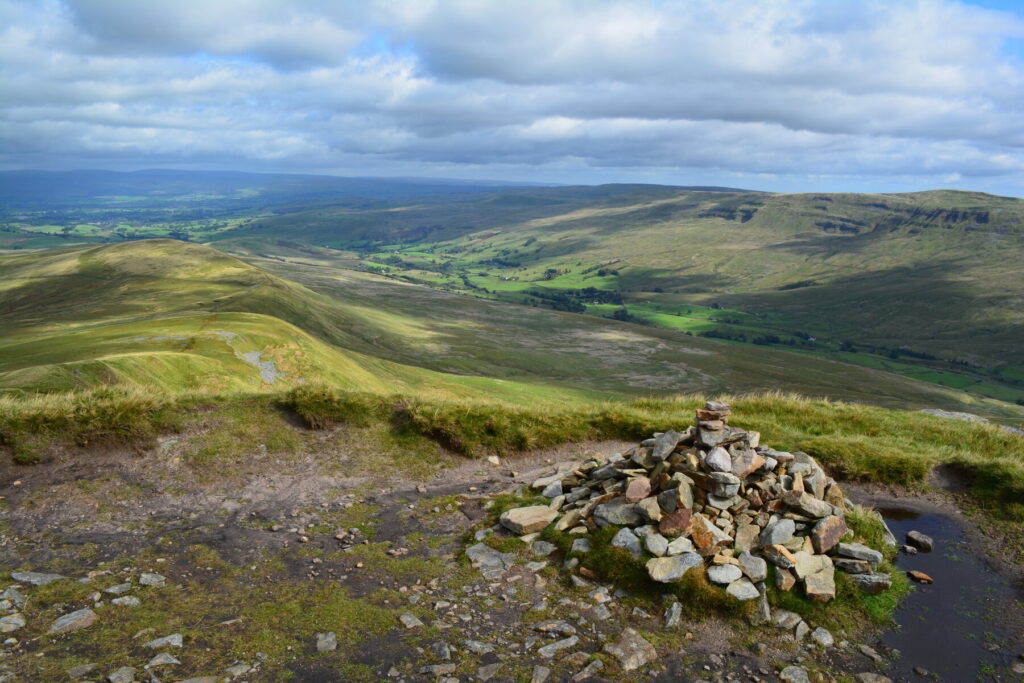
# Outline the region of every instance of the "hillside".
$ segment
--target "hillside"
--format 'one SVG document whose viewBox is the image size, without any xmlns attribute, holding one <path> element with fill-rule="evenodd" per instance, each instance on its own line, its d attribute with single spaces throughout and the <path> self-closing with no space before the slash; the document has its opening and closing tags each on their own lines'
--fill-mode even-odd
<svg viewBox="0 0 1024 683">
<path fill-rule="evenodd" d="M 776 346 L 874 367 L 1011 401 L 1024 399 L 1024 351 L 1018 341 L 1024 331 L 1024 292 L 1015 268 L 1024 256 L 1024 200 L 953 191 L 889 195 L 827 194 L 787 195 L 730 191 L 711 192 L 651 187 L 612 186 L 580 195 L 571 187 L 478 194 L 459 202 L 425 202 L 365 210 L 326 208 L 265 218 L 218 234 L 226 249 L 240 243 L 259 253 L 274 254 L 276 240 L 355 250 L 364 267 L 467 293 L 608 316 L 624 306 L 633 318 L 666 327 L 766 346 Z"/>
<path fill-rule="evenodd" d="M 259 260 L 252 265 L 208 247 L 170 240 L 148 240 L 102 246 L 14 255 L 0 259 L 3 338 L 0 342 L 0 387 L 7 390 L 48 391 L 114 384 L 157 386 L 170 391 L 244 391 L 276 389 L 313 381 L 380 393 L 401 391 L 478 396 L 520 402 L 694 392 L 740 392 L 782 390 L 895 407 L 962 409 L 992 416 L 1016 416 L 1014 407 L 878 371 L 759 348 L 737 353 L 735 346 L 665 330 L 556 311 L 510 305 L 403 283 L 371 274 Z"/>
</svg>

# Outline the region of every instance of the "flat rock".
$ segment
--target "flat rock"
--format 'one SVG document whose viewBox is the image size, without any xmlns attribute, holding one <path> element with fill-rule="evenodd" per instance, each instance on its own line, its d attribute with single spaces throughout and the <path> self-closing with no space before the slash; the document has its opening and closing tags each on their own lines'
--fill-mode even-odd
<svg viewBox="0 0 1024 683">
<path fill-rule="evenodd" d="M 793 509 L 807 516 L 815 518 L 823 518 L 833 514 L 833 507 L 824 501 L 806 492 L 792 491 L 787 493 L 784 499 L 787 505 Z"/>
<path fill-rule="evenodd" d="M 762 547 L 785 544 L 792 539 L 795 533 L 795 522 L 791 519 L 783 519 L 776 522 L 769 524 L 760 534 L 758 538 L 758 544 Z"/>
<path fill-rule="evenodd" d="M 662 583 L 673 583 L 681 581 L 687 571 L 698 567 L 702 568 L 704 564 L 703 559 L 700 555 L 692 552 L 685 552 L 681 554 L 669 557 L 655 558 L 648 561 L 646 567 L 651 579 Z"/>
<path fill-rule="evenodd" d="M 933 584 L 934 580 L 931 576 L 923 572 L 916 570 L 907 571 L 907 575 L 913 580 L 919 583 L 928 584 Z"/>
<path fill-rule="evenodd" d="M 180 665 L 181 661 L 176 658 L 172 655 L 168 653 L 160 653 L 153 657 L 146 666 L 146 668 L 152 668 L 161 666 Z"/>
<path fill-rule="evenodd" d="M 731 473 L 732 469 L 732 462 L 730 454 L 725 448 L 719 447 L 714 447 L 709 452 L 705 458 L 704 463 L 708 470 L 715 472 L 726 472 Z"/>
<path fill-rule="evenodd" d="M 410 613 L 405 613 L 400 615 L 399 619 L 403 626 L 408 629 L 423 626 L 423 622 L 414 615 Z"/>
<path fill-rule="evenodd" d="M 831 632 L 822 627 L 816 627 L 810 634 L 813 641 L 823 648 L 830 648 L 834 646 L 835 642 Z"/>
<path fill-rule="evenodd" d="M 0 618 L 0 633 L 10 633 L 26 626 L 27 621 L 23 615 L 19 613 L 16 613 Z"/>
<path fill-rule="evenodd" d="M 780 680 L 784 683 L 811 683 L 806 669 L 795 665 L 791 665 L 784 668 L 779 675 Z"/>
<path fill-rule="evenodd" d="M 659 522 L 658 526 L 659 530 L 663 535 L 673 537 L 680 536 L 689 531 L 692 525 L 693 516 L 692 509 L 685 508 L 678 508 L 675 512 L 664 514 Z"/>
<path fill-rule="evenodd" d="M 98 666 L 94 663 L 87 663 L 67 669 L 65 673 L 67 674 L 69 678 L 75 679 L 83 677 L 93 671 Z"/>
<path fill-rule="evenodd" d="M 166 584 L 166 577 L 156 573 L 145 572 L 140 575 L 139 580 L 140 585 L 151 587 L 164 587 Z"/>
<path fill-rule="evenodd" d="M 558 652 L 575 646 L 580 641 L 578 636 L 574 635 L 539 648 L 537 652 L 541 657 L 548 658 L 554 657 Z"/>
<path fill-rule="evenodd" d="M 893 683 L 891 678 L 872 672 L 863 672 L 855 675 L 854 680 L 858 683 Z"/>
<path fill-rule="evenodd" d="M 796 562 L 794 572 L 798 578 L 802 580 L 811 575 L 827 569 L 831 571 L 833 568 L 831 557 L 809 553 L 802 551 L 793 554 Z"/>
<path fill-rule="evenodd" d="M 672 452 L 678 444 L 682 437 L 681 434 L 673 430 L 669 430 L 655 438 L 655 442 L 652 448 L 651 459 L 655 462 L 660 462 L 666 459 Z"/>
<path fill-rule="evenodd" d="M 823 554 L 831 550 L 847 532 L 848 528 L 844 518 L 836 515 L 831 515 L 818 521 L 812 529 L 810 536 L 816 553 Z"/>
<path fill-rule="evenodd" d="M 835 567 L 841 571 L 850 574 L 867 574 L 873 571 L 872 565 L 868 562 L 863 560 L 857 560 L 846 558 L 840 558 L 838 557 L 833 559 Z"/>
<path fill-rule="evenodd" d="M 111 600 L 111 603 L 119 606 L 128 607 L 138 607 L 141 603 L 140 598 L 133 596 L 122 596 Z"/>
<path fill-rule="evenodd" d="M 934 546 L 934 542 L 932 538 L 916 530 L 907 532 L 906 537 L 907 544 L 924 552 L 931 552 Z"/>
<path fill-rule="evenodd" d="M 634 671 L 657 659 L 657 652 L 653 645 L 646 640 L 632 628 L 626 628 L 623 632 L 622 636 L 617 642 L 605 644 L 603 650 L 616 657 L 623 671 Z"/>
<path fill-rule="evenodd" d="M 106 681 L 109 683 L 133 683 L 135 679 L 136 668 L 126 666 L 118 669 L 113 672 L 106 677 Z"/>
<path fill-rule="evenodd" d="M 695 547 L 691 540 L 685 537 L 680 537 L 671 541 L 668 545 L 666 555 L 674 556 L 686 552 L 695 552 Z"/>
<path fill-rule="evenodd" d="M 872 595 L 876 595 L 881 593 L 890 588 L 892 584 L 892 579 L 888 574 L 882 573 L 861 573 L 859 574 L 851 574 L 849 578 L 853 584 L 863 592 Z"/>
<path fill-rule="evenodd" d="M 724 585 L 727 585 L 739 580 L 743 576 L 743 572 L 738 566 L 730 564 L 723 564 L 710 567 L 707 572 L 708 578 L 711 582 Z"/>
<path fill-rule="evenodd" d="M 624 549 L 636 558 L 642 557 L 642 549 L 640 541 L 632 530 L 624 527 L 619 530 L 612 539 L 610 543 L 612 546 Z"/>
<path fill-rule="evenodd" d="M 879 552 L 859 543 L 841 543 L 836 546 L 836 551 L 839 556 L 866 561 L 874 565 L 881 563 L 883 559 L 883 555 Z"/>
<path fill-rule="evenodd" d="M 514 553 L 503 553 L 483 543 L 478 543 L 466 549 L 466 554 L 473 567 L 479 569 L 486 579 L 497 580 L 513 565 L 516 557 Z"/>
<path fill-rule="evenodd" d="M 806 596 L 811 600 L 817 602 L 827 602 L 835 598 L 836 594 L 836 590 L 833 567 L 829 567 L 803 578 Z"/>
<path fill-rule="evenodd" d="M 183 638 L 180 633 L 177 633 L 158 638 L 145 643 L 143 646 L 150 649 L 158 649 L 166 647 L 175 647 L 179 648 L 183 647 Z"/>
<path fill-rule="evenodd" d="M 42 573 L 26 571 L 24 572 L 11 572 L 12 579 L 20 583 L 26 583 L 35 586 L 43 586 L 53 582 L 67 578 L 68 577 L 62 575 L 49 573 Z"/>
<path fill-rule="evenodd" d="M 316 648 L 318 652 L 331 651 L 335 650 L 337 647 L 337 637 L 335 632 L 316 633 Z"/>
<path fill-rule="evenodd" d="M 690 531 L 690 537 L 696 547 L 702 550 L 709 550 L 722 546 L 729 545 L 731 541 L 731 537 L 719 528 L 702 514 L 697 514 L 692 517 Z"/>
<path fill-rule="evenodd" d="M 768 573 L 767 564 L 765 560 L 759 557 L 753 555 L 749 552 L 743 552 L 738 556 L 739 565 L 744 575 L 753 582 L 756 583 L 766 580 Z"/>
<path fill-rule="evenodd" d="M 131 591 L 133 587 L 130 582 L 127 582 L 108 587 L 102 591 L 112 595 L 120 595 L 127 592 Z"/>
<path fill-rule="evenodd" d="M 541 531 L 558 517 L 558 512 L 546 506 L 539 505 L 507 510 L 499 518 L 500 524 L 517 535 L 528 534 Z"/>
<path fill-rule="evenodd" d="M 795 567 L 796 563 L 796 558 L 784 545 L 771 545 L 763 548 L 761 552 L 764 557 L 778 568 L 785 569 L 791 569 Z"/>
<path fill-rule="evenodd" d="M 726 591 L 736 599 L 742 601 L 752 600 L 761 596 L 758 590 L 747 578 L 741 578 L 728 585 Z"/>
<path fill-rule="evenodd" d="M 661 557 L 667 554 L 669 545 L 668 541 L 665 537 L 658 533 L 652 533 L 645 536 L 644 543 L 646 550 L 656 557 Z"/>
<path fill-rule="evenodd" d="M 597 506 L 594 510 L 593 517 L 598 526 L 634 526 L 643 522 L 643 516 L 639 508 L 634 504 L 628 502 L 622 497 L 617 497 L 608 502 Z"/>
<path fill-rule="evenodd" d="M 47 632 L 50 634 L 59 634 L 72 632 L 93 625 L 97 618 L 97 614 L 90 609 L 86 608 L 62 616 L 55 620 Z"/>
</svg>

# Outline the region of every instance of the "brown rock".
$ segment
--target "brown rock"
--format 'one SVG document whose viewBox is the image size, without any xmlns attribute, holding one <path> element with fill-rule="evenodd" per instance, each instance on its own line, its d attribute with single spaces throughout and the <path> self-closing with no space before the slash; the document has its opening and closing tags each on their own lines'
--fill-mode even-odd
<svg viewBox="0 0 1024 683">
<path fill-rule="evenodd" d="M 701 429 L 713 430 L 715 431 L 724 429 L 726 423 L 721 420 L 708 420 L 706 421 L 700 421 L 699 425 Z"/>
<path fill-rule="evenodd" d="M 934 579 L 930 576 L 922 572 L 915 570 L 907 571 L 907 575 L 912 579 L 917 582 L 925 584 L 934 584 Z"/>
<path fill-rule="evenodd" d="M 594 580 L 599 580 L 599 575 L 592 570 L 586 567 L 581 566 L 578 571 L 579 575 L 587 579 Z"/>
<path fill-rule="evenodd" d="M 692 509 L 680 507 L 674 512 L 662 515 L 659 525 L 659 532 L 666 536 L 673 537 L 685 535 L 691 527 L 692 521 Z"/>
<path fill-rule="evenodd" d="M 762 555 L 769 561 L 777 567 L 781 569 L 790 569 L 796 566 L 796 558 L 788 549 L 781 545 L 770 545 L 761 550 Z"/>
<path fill-rule="evenodd" d="M 792 482 L 791 490 L 794 491 L 805 492 L 805 488 L 802 474 L 799 472 L 793 475 Z"/>
<path fill-rule="evenodd" d="M 657 496 L 650 496 L 640 501 L 636 504 L 645 520 L 651 523 L 659 523 L 663 516 L 663 513 Z"/>
<path fill-rule="evenodd" d="M 806 596 L 811 600 L 817 602 L 827 602 L 835 598 L 836 590 L 834 576 L 834 571 L 831 565 L 826 568 L 812 574 L 808 575 L 804 578 L 804 584 Z"/>
<path fill-rule="evenodd" d="M 845 494 L 837 483 L 833 482 L 825 490 L 824 500 L 830 504 L 845 510 Z"/>
<path fill-rule="evenodd" d="M 635 503 L 649 496 L 651 492 L 651 481 L 647 477 L 642 476 L 632 478 L 628 483 L 625 494 L 625 499 L 630 503 Z"/>
<path fill-rule="evenodd" d="M 775 574 L 775 584 L 778 589 L 786 591 L 792 590 L 796 583 L 796 579 L 792 572 L 787 569 L 777 567 Z"/>
<path fill-rule="evenodd" d="M 765 458 L 752 449 L 742 449 L 732 454 L 732 473 L 741 479 L 745 478 L 765 465 Z"/>
<path fill-rule="evenodd" d="M 728 535 L 715 525 L 702 514 L 693 515 L 690 530 L 690 536 L 696 547 L 702 550 L 710 550 L 729 545 L 732 540 Z"/>
<path fill-rule="evenodd" d="M 819 521 L 813 528 L 810 535 L 813 545 L 815 553 L 820 554 L 826 553 L 834 547 L 848 530 L 848 528 L 843 517 L 833 515 L 825 518 Z"/>
</svg>

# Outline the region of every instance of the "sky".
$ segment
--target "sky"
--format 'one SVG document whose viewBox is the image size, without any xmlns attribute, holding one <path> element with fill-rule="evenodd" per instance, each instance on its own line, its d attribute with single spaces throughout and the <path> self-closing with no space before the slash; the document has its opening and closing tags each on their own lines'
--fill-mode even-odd
<svg viewBox="0 0 1024 683">
<path fill-rule="evenodd" d="M 137 170 L 147 168 L 217 169 L 369 176 L 411 176 L 569 183 L 642 182 L 682 185 L 722 185 L 774 191 L 906 191 L 953 187 L 1024 197 L 1024 0 L 819 0 L 0 0 L 0 168 Z"/>
</svg>

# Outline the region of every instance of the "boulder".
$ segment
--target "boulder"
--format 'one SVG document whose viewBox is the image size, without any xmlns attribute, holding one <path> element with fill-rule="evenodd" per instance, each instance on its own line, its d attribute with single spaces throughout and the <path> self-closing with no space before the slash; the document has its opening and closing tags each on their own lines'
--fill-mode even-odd
<svg viewBox="0 0 1024 683">
<path fill-rule="evenodd" d="M 784 668 L 779 675 L 780 680 L 784 683 L 810 683 L 810 679 L 807 672 L 804 668 L 795 665 L 791 665 Z"/>
<path fill-rule="evenodd" d="M 833 571 L 833 566 L 831 558 L 825 555 L 818 555 L 801 551 L 794 554 L 795 563 L 794 572 L 799 579 L 803 580 L 809 576 L 826 570 Z"/>
<path fill-rule="evenodd" d="M 709 471 L 716 472 L 726 472 L 731 473 L 732 469 L 732 464 L 731 457 L 726 449 L 719 447 L 715 447 L 709 452 L 703 462 Z"/>
<path fill-rule="evenodd" d="M 934 542 L 932 538 L 922 533 L 915 530 L 911 530 L 906 535 L 907 544 L 924 552 L 931 552 L 934 546 Z"/>
<path fill-rule="evenodd" d="M 652 580 L 663 583 L 675 583 L 681 581 L 686 573 L 695 568 L 703 568 L 704 562 L 701 556 L 692 552 L 685 552 L 678 555 L 652 559 L 647 562 L 646 567 L 649 575 Z"/>
<path fill-rule="evenodd" d="M 726 589 L 727 593 L 731 595 L 736 599 L 742 601 L 757 599 L 760 595 L 758 590 L 747 578 L 741 578 L 728 585 Z"/>
<path fill-rule="evenodd" d="M 743 576 L 743 572 L 738 566 L 730 564 L 723 564 L 710 567 L 707 572 L 709 581 L 719 584 L 727 585 L 739 580 Z"/>
<path fill-rule="evenodd" d="M 672 429 L 656 437 L 651 453 L 651 459 L 655 462 L 660 462 L 666 459 L 676 447 L 683 436 Z"/>
<path fill-rule="evenodd" d="M 768 573 L 766 560 L 753 555 L 749 552 L 743 552 L 738 556 L 739 565 L 744 575 L 753 582 L 756 583 L 763 581 L 767 578 Z"/>
<path fill-rule="evenodd" d="M 691 540 L 685 537 L 680 537 L 671 541 L 668 545 L 666 555 L 678 555 L 685 552 L 695 552 L 695 547 Z"/>
<path fill-rule="evenodd" d="M 663 515 L 658 525 L 659 531 L 664 535 L 670 537 L 682 536 L 688 532 L 692 526 L 693 512 L 688 508 L 679 508 L 675 512 Z"/>
<path fill-rule="evenodd" d="M 782 519 L 765 527 L 759 536 L 758 541 L 758 545 L 762 547 L 785 544 L 793 538 L 795 531 L 795 522 L 791 519 Z"/>
<path fill-rule="evenodd" d="M 859 543 L 841 543 L 836 546 L 836 551 L 839 556 L 854 559 L 866 561 L 873 565 L 881 563 L 883 559 L 883 555 L 879 552 Z"/>
<path fill-rule="evenodd" d="M 623 497 L 616 497 L 608 502 L 597 506 L 594 510 L 593 517 L 598 526 L 634 526 L 639 524 L 644 520 L 639 508 L 634 504 L 627 502 Z"/>
<path fill-rule="evenodd" d="M 53 582 L 67 578 L 63 575 L 48 573 L 43 573 L 24 571 L 26 572 L 11 572 L 11 578 L 20 583 L 27 583 L 34 586 L 43 586 Z"/>
<path fill-rule="evenodd" d="M 796 585 L 796 578 L 790 570 L 777 567 L 775 573 L 775 585 L 779 590 L 790 591 Z"/>
<path fill-rule="evenodd" d="M 892 579 L 888 574 L 882 573 L 862 573 L 860 574 L 853 574 L 849 576 L 850 581 L 863 592 L 872 595 L 876 595 L 881 593 L 890 588 L 892 584 Z"/>
<path fill-rule="evenodd" d="M 804 584 L 806 596 L 811 600 L 818 602 L 827 602 L 835 598 L 836 590 L 834 575 L 834 570 L 830 566 L 815 573 L 804 577 Z"/>
<path fill-rule="evenodd" d="M 816 553 L 823 554 L 831 550 L 847 532 L 848 528 L 843 517 L 835 515 L 830 515 L 817 522 L 812 529 L 810 536 Z"/>
<path fill-rule="evenodd" d="M 90 609 L 84 608 L 62 616 L 55 620 L 49 629 L 47 634 L 61 634 L 76 631 L 93 625 L 97 618 L 97 614 Z"/>
<path fill-rule="evenodd" d="M 624 671 L 634 671 L 657 659 L 657 651 L 652 645 L 633 629 L 627 627 L 618 641 L 614 643 L 605 644 L 604 651 L 614 656 Z"/>
<path fill-rule="evenodd" d="M 690 529 L 690 536 L 695 546 L 701 550 L 709 550 L 728 545 L 732 539 L 731 537 L 719 528 L 706 517 L 700 513 L 692 517 L 692 521 Z"/>
<path fill-rule="evenodd" d="M 624 549 L 634 557 L 638 559 L 642 556 L 642 549 L 640 541 L 630 528 L 621 528 L 610 541 L 612 546 Z"/>
<path fill-rule="evenodd" d="M 765 458 L 752 449 L 741 449 L 732 455 L 731 470 L 732 474 L 741 479 L 744 479 L 759 469 L 765 464 Z"/>
<path fill-rule="evenodd" d="M 645 476 L 638 476 L 630 479 L 627 485 L 624 497 L 627 503 L 637 503 L 650 495 L 652 488 L 650 479 Z"/>
<path fill-rule="evenodd" d="M 669 543 L 665 537 L 658 533 L 652 533 L 645 536 L 644 543 L 646 550 L 656 557 L 662 557 L 668 553 Z"/>
<path fill-rule="evenodd" d="M 656 523 L 660 522 L 663 516 L 663 512 L 657 497 L 651 496 L 641 500 L 636 503 L 637 509 L 647 522 Z"/>
<path fill-rule="evenodd" d="M 523 535 L 541 531 L 558 517 L 558 512 L 546 506 L 538 505 L 508 510 L 499 517 L 500 524 L 516 535 Z"/>
<path fill-rule="evenodd" d="M 715 495 L 726 498 L 730 498 L 736 496 L 739 492 L 741 481 L 737 476 L 727 472 L 716 472 L 711 472 L 712 492 Z"/>
<path fill-rule="evenodd" d="M 788 506 L 804 515 L 815 518 L 822 518 L 833 514 L 833 507 L 824 501 L 819 499 L 808 493 L 796 491 L 792 491 L 787 493 L 784 500 Z"/>
</svg>

